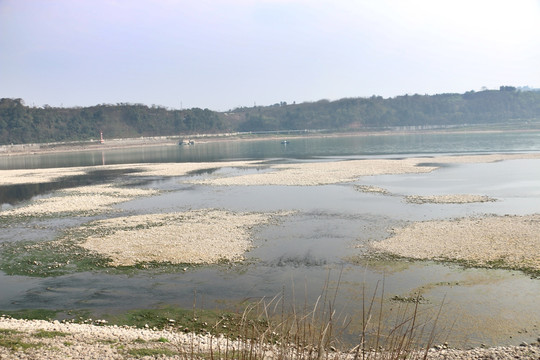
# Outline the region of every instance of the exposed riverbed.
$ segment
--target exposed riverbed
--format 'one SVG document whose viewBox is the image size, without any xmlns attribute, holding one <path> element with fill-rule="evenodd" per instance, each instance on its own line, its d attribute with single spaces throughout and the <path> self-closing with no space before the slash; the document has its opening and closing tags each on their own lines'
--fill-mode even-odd
<svg viewBox="0 0 540 360">
<path fill-rule="evenodd" d="M 59 181 L 60 187 L 2 207 L 0 213 L 3 249 L 13 249 L 12 276 L 0 275 L 0 284 L 6 289 L 0 297 L 0 307 L 6 310 L 22 308 L 91 309 L 99 313 L 115 312 L 123 308 L 154 307 L 161 303 L 191 307 L 194 291 L 204 296 L 204 306 L 214 307 L 248 298 L 271 296 L 292 285 L 305 289 L 299 297 L 315 298 L 331 272 L 332 284 L 341 270 L 340 304 L 354 313 L 354 304 L 360 304 L 362 283 L 370 294 L 378 281 L 385 277 L 385 306 L 390 309 L 396 301 L 409 299 L 420 292 L 424 300 L 422 308 L 436 308 L 446 298 L 440 328 L 456 322 L 460 329 L 449 334 L 449 343 L 455 346 L 517 344 L 538 337 L 538 306 L 534 298 L 540 285 L 518 269 L 538 269 L 534 249 L 539 248 L 538 199 L 540 192 L 537 181 L 539 153 L 453 156 L 411 156 L 399 158 L 325 159 L 208 162 L 98 165 L 103 171 L 117 171 L 118 176 L 103 183 L 61 186 L 62 182 L 97 168 L 81 167 L 0 171 L 1 187 Z M 104 259 L 89 266 L 83 259 L 68 263 L 70 250 L 75 253 Z M 65 259 L 38 257 L 66 244 Z M 489 269 L 462 268 L 453 261 L 463 261 Z M 38 280 L 24 268 L 51 274 Z M 405 259 L 378 257 L 380 253 L 405 257 Z M 151 267 L 116 270 L 139 264 Z M 17 267 L 17 259 L 29 261 L 28 265 Z M 459 234 L 460 244 L 447 235 Z M 189 264 L 221 264 L 217 265 L 183 266 Z M 413 258 L 442 261 L 412 261 Z M 379 247 L 375 257 L 371 247 Z M 22 245 L 18 238 L 31 242 Z M 407 254 L 399 246 L 411 249 Z"/>
</svg>

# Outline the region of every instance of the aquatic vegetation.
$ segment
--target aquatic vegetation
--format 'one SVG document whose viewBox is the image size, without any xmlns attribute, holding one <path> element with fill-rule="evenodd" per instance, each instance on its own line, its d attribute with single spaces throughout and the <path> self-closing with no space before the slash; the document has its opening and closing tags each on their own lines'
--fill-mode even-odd
<svg viewBox="0 0 540 360">
<path fill-rule="evenodd" d="M 22 310 L 6 311 L 1 311 L 0 313 L 1 315 L 16 319 L 37 320 L 51 320 L 56 318 L 60 312 L 55 310 L 45 309 L 20 309 Z"/>
<path fill-rule="evenodd" d="M 74 333 L 89 332 L 89 328 L 68 327 L 73 323 L 96 324 L 104 327 L 98 342 L 120 352 L 136 356 L 176 354 L 188 359 L 205 358 L 264 360 L 270 354 L 279 359 L 320 359 L 329 356 L 344 356 L 361 359 L 414 359 L 426 354 L 438 335 L 435 330 L 438 314 L 420 309 L 420 300 L 388 312 L 382 309 L 385 305 L 384 286 L 377 286 L 369 296 L 363 284 L 361 290 L 365 306 L 359 316 L 352 317 L 336 307 L 336 300 L 340 295 L 341 273 L 336 281 L 331 281 L 329 272 L 326 286 L 314 302 L 306 300 L 301 304 L 292 299 L 286 300 L 284 292 L 271 298 L 241 302 L 227 309 L 208 310 L 196 308 L 186 309 L 171 306 L 149 309 L 139 309 L 113 315 L 102 315 L 101 320 L 74 316 L 57 323 L 53 331 L 50 327 L 39 328 L 23 333 L 4 331 L 11 342 L 18 336 L 19 342 L 37 338 L 48 342 L 60 337 L 64 346 L 71 346 L 73 340 L 82 341 Z M 127 333 L 136 328 L 134 335 L 124 336 L 119 342 L 117 334 L 107 340 L 108 328 Z M 348 331 L 357 331 L 354 337 L 344 338 Z M 16 332 L 23 327 L 7 322 L 16 327 Z M 84 335 L 85 342 L 90 336 Z M 18 351 L 15 345 L 12 351 Z"/>
<path fill-rule="evenodd" d="M 290 214 L 285 212 L 269 214 L 251 213 L 236 213 L 220 210 L 207 209 L 186 212 L 127 216 L 94 221 L 79 227 L 66 230 L 60 238 L 51 241 L 33 242 L 13 242 L 0 244 L 0 269 L 11 275 L 15 274 L 45 277 L 63 275 L 68 273 L 110 268 L 120 271 L 130 271 L 130 269 L 168 269 L 175 272 L 181 271 L 198 264 L 214 264 L 227 265 L 245 260 L 243 255 L 251 246 L 250 236 L 253 227 L 269 223 L 277 217 Z"/>
<path fill-rule="evenodd" d="M 66 240 L 62 241 L 56 240 L 54 241 L 36 242 L 22 242 L 4 243 L 0 244 L 0 269 L 9 275 L 24 275 L 40 277 L 58 276 L 74 272 L 93 270 L 103 268 L 108 264 L 109 260 L 78 246 L 77 241 Z"/>
</svg>

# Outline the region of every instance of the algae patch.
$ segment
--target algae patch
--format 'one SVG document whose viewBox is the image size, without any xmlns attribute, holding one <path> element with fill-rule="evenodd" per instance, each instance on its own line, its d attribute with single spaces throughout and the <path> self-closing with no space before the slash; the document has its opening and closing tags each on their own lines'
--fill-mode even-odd
<svg viewBox="0 0 540 360">
<path fill-rule="evenodd" d="M 112 268 L 121 271 L 132 269 L 165 268 L 175 271 L 199 264 L 229 264 L 245 260 L 243 254 L 250 249 L 252 232 L 255 226 L 267 224 L 277 217 L 289 213 L 240 213 L 211 209 L 204 209 L 174 213 L 137 215 L 93 221 L 82 226 L 69 229 L 59 238 L 53 241 L 33 242 L 15 242 L 1 244 L 0 269 L 10 275 L 57 276 L 75 272 Z"/>
</svg>

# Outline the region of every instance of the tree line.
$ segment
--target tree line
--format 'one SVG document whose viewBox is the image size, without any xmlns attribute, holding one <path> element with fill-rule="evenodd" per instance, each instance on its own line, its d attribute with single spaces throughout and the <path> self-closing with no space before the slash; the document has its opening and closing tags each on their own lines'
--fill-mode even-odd
<svg viewBox="0 0 540 360">
<path fill-rule="evenodd" d="M 498 90 L 472 91 L 461 94 L 454 93 L 433 95 L 405 95 L 387 99 L 377 96 L 366 98 L 347 98 L 334 101 L 321 100 L 316 102 L 290 105 L 275 104 L 275 106 L 237 109 L 236 112 L 242 119 L 238 125 L 238 129 L 244 131 L 321 129 L 344 130 L 379 129 L 406 126 L 451 126 L 467 124 L 489 124 L 500 123 L 512 120 L 523 120 L 540 119 L 540 92 L 530 91 L 520 91 L 514 87 L 503 86 Z"/>
<path fill-rule="evenodd" d="M 81 108 L 33 107 L 26 106 L 22 99 L 0 98 L 0 144 L 39 143 L 97 139 L 101 130 L 110 138 L 124 138 L 146 136 L 185 135 L 200 133 L 211 133 L 241 131 L 262 131 L 320 129 L 347 131 L 360 131 L 364 129 L 380 129 L 403 126 L 450 126 L 466 124 L 489 124 L 540 119 L 540 91 L 522 91 L 510 86 L 501 86 L 499 90 L 470 91 L 463 94 L 406 95 L 389 98 L 377 96 L 366 98 L 347 98 L 334 101 L 323 100 L 298 104 L 279 103 L 271 106 L 259 106 L 238 108 L 228 112 L 217 112 L 206 109 L 171 110 L 164 107 L 122 103 L 114 105 L 105 104 Z"/>
<path fill-rule="evenodd" d="M 25 106 L 22 99 L 12 99 L 2 98 L 0 102 L 0 144 L 39 143 L 62 141 L 87 140 L 98 138 L 101 130 L 110 138 L 124 138 L 146 136 L 158 136 L 176 134 L 190 134 L 200 132 L 213 132 L 222 131 L 223 125 L 219 114 L 210 110 L 196 108 L 184 110 L 169 110 L 163 107 L 149 106 L 138 104 L 97 105 L 89 107 L 75 108 L 59 108 L 47 106 L 39 108 Z"/>
</svg>

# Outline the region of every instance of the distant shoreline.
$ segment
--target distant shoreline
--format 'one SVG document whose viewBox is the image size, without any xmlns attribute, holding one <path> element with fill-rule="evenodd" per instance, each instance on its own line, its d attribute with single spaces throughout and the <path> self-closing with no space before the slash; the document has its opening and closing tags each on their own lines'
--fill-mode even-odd
<svg viewBox="0 0 540 360">
<path fill-rule="evenodd" d="M 287 134 L 285 132 L 278 134 L 236 133 L 187 135 L 126 138 L 105 139 L 103 144 L 99 140 L 25 144 L 5 145 L 0 145 L 0 157 L 5 156 L 32 155 L 51 153 L 95 151 L 102 151 L 116 149 L 124 149 L 141 147 L 160 146 L 194 146 L 192 145 L 178 145 L 182 139 L 193 140 L 195 146 L 199 143 L 242 141 L 257 141 L 308 138 L 349 137 L 381 136 L 419 134 L 445 134 L 468 133 L 540 132 L 540 129 L 480 129 L 455 128 L 451 129 L 411 130 L 390 130 L 347 132 L 311 132 Z"/>
</svg>

